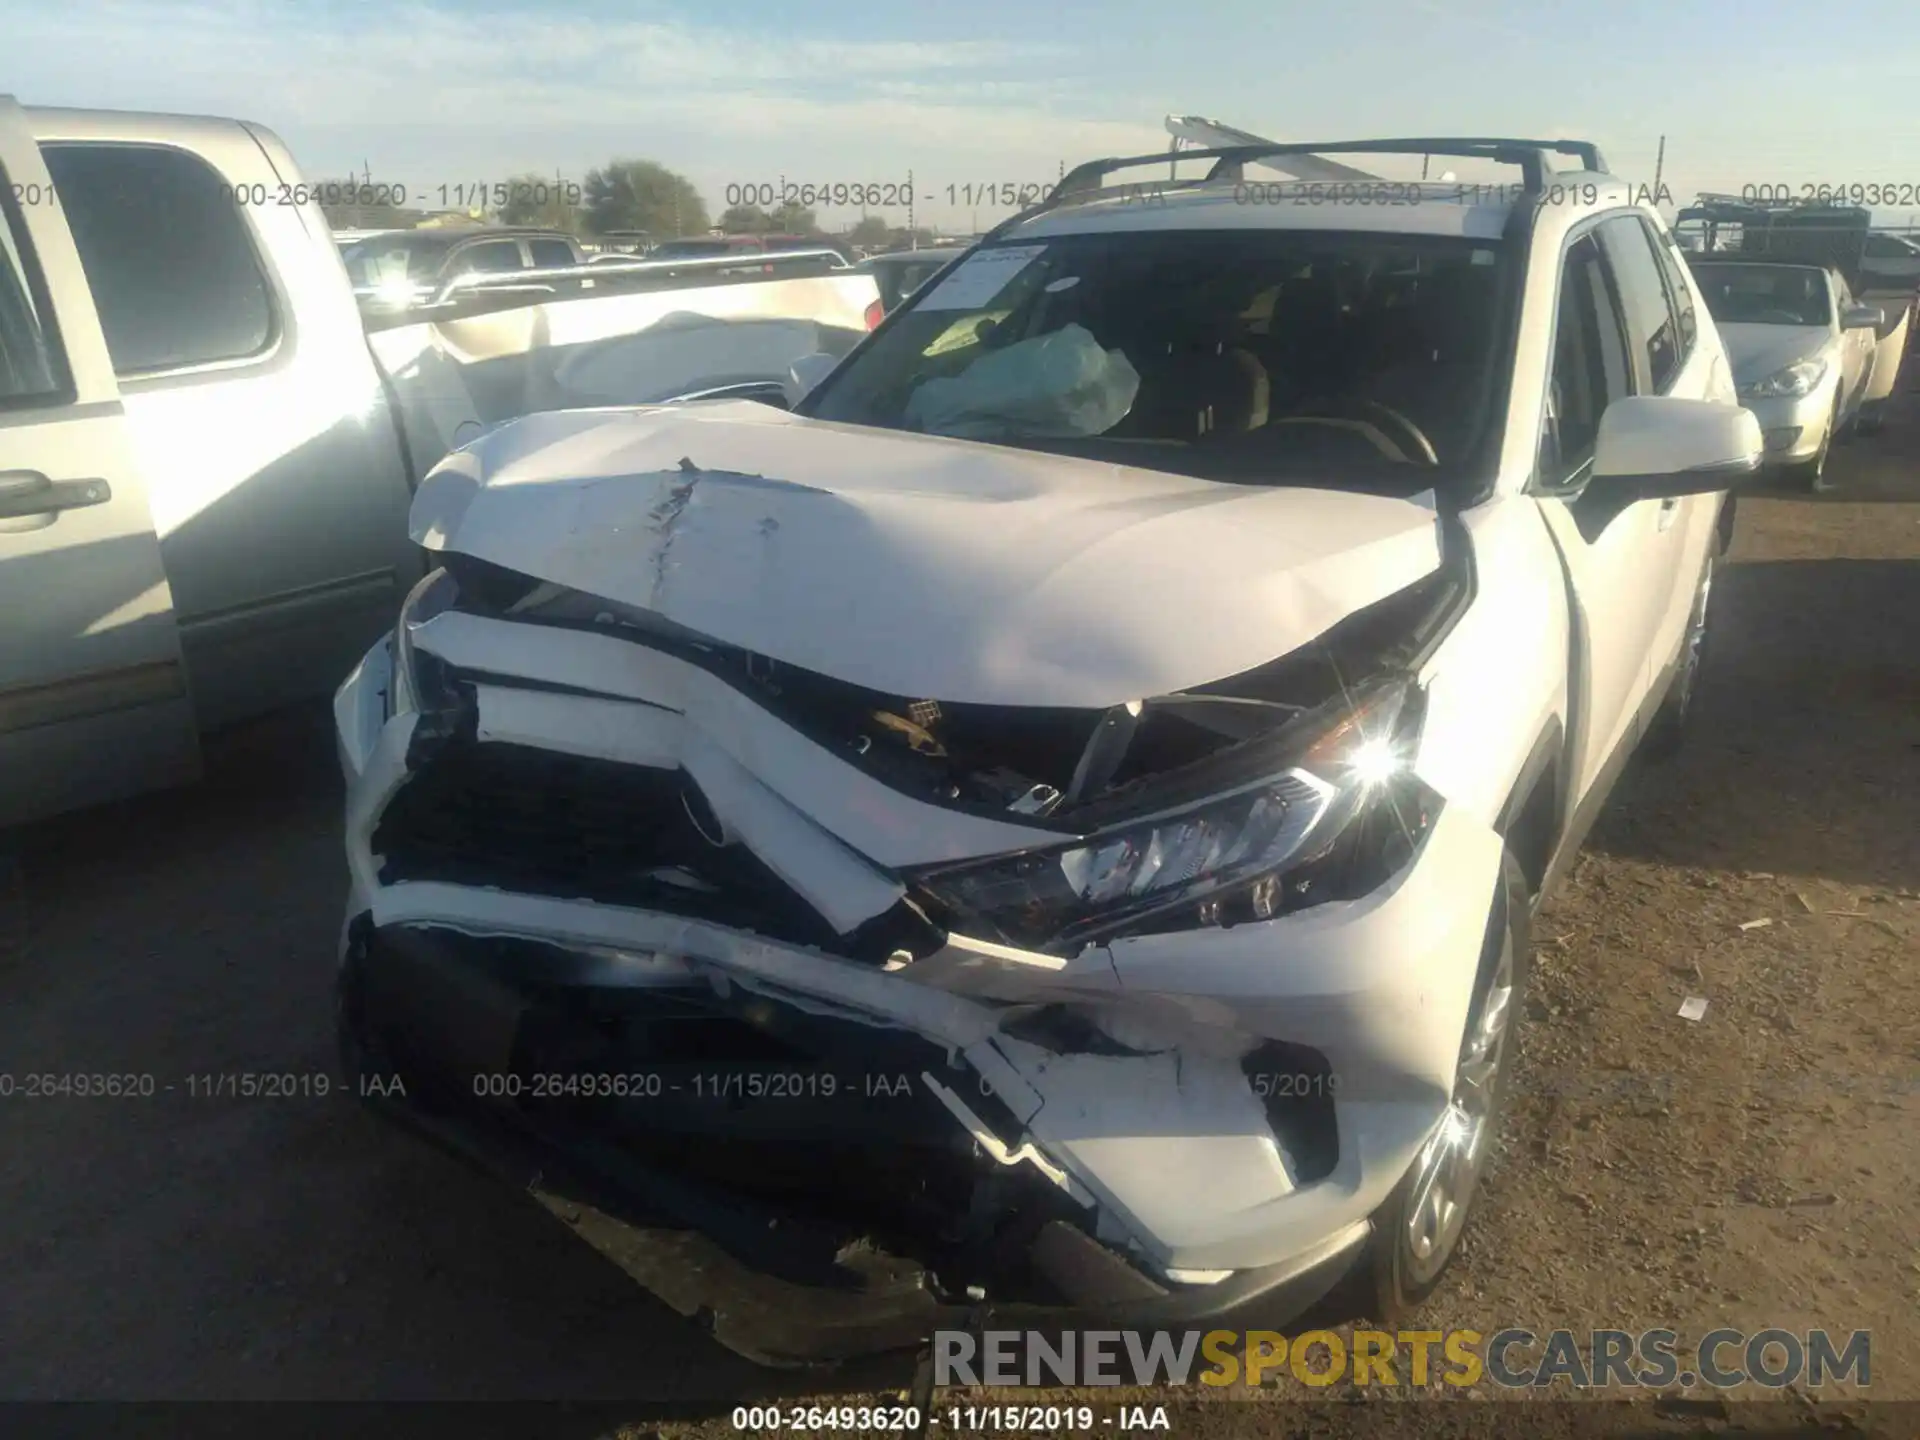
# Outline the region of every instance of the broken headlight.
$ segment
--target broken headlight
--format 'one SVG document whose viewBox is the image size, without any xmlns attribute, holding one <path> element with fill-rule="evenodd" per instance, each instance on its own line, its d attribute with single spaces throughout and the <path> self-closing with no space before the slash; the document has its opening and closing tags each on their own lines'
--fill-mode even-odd
<svg viewBox="0 0 1920 1440">
<path fill-rule="evenodd" d="M 415 651 L 411 630 L 451 608 L 458 598 L 458 587 L 449 571 L 437 567 L 418 582 L 403 600 L 392 637 L 392 683 L 389 698 L 388 716 L 411 713 L 432 706 L 422 701 L 438 695 L 444 687 L 439 682 L 439 661 Z"/>
<path fill-rule="evenodd" d="M 955 930 L 1026 947 L 1065 951 L 1121 932 L 1229 924 L 1262 919 L 1335 895 L 1341 879 L 1362 872 L 1376 882 L 1404 859 L 1428 818 L 1430 793 L 1409 771 L 1422 706 L 1420 693 L 1408 678 L 1374 682 L 1288 723 L 1276 733 L 1243 747 L 1226 773 L 1241 772 L 1241 779 L 1213 786 L 1208 797 L 1112 824 L 1068 845 L 922 872 L 914 880 Z"/>
</svg>

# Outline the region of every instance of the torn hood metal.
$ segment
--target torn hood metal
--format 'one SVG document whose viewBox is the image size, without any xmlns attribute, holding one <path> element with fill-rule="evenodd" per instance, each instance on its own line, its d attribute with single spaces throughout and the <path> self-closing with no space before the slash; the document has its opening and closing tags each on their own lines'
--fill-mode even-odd
<svg viewBox="0 0 1920 1440">
<path fill-rule="evenodd" d="M 1313 639 L 1344 617 L 1421 579 L 1441 563 L 1437 513 L 1418 502 L 1315 489 L 1226 484 L 973 442 L 815 421 L 747 402 L 533 414 L 494 429 L 444 459 L 422 483 L 411 511 L 414 540 L 656 614 L 693 632 L 858 686 L 961 703 L 1100 708 L 1205 684 L 1254 668 Z"/>
</svg>

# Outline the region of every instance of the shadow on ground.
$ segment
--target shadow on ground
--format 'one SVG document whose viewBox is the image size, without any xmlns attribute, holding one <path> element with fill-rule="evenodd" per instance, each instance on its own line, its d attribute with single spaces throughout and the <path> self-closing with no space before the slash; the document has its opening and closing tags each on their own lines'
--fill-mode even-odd
<svg viewBox="0 0 1920 1440">
<path fill-rule="evenodd" d="M 1871 888 L 1920 886 L 1920 684 L 1920 560 L 1751 561 L 1726 567 L 1716 581 L 1713 618 L 1695 733 L 1677 763 L 1631 770 L 1589 845 L 1605 853 L 1716 869 L 1804 876 Z"/>
</svg>

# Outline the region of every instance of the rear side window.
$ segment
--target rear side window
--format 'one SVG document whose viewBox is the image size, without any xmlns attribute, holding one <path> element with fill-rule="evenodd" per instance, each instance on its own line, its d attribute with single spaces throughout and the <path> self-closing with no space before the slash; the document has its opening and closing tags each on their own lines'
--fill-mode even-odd
<svg viewBox="0 0 1920 1440">
<path fill-rule="evenodd" d="M 1670 307 L 1662 268 L 1644 223 L 1634 216 L 1605 221 L 1598 230 L 1619 290 L 1630 346 L 1636 356 L 1634 368 L 1651 394 L 1665 393 L 1678 373 L 1682 357 L 1677 323 Z"/>
<path fill-rule="evenodd" d="M 68 386 L 62 357 L 52 332 L 51 320 L 36 301 L 27 261 L 30 251 L 21 219 L 8 197 L 11 192 L 4 172 L 0 172 L 0 409 L 65 398 Z"/>
<path fill-rule="evenodd" d="M 459 251 L 451 268 L 452 273 L 492 273 L 513 271 L 523 268 L 517 241 L 495 241 L 474 245 Z"/>
<path fill-rule="evenodd" d="M 575 265 L 577 260 L 570 246 L 559 240 L 534 239 L 529 242 L 529 248 L 535 268 L 563 268 Z"/>
<path fill-rule="evenodd" d="M 276 334 L 272 298 L 239 209 L 217 173 L 202 160 L 185 152 L 157 146 L 49 144 L 42 148 L 84 268 L 116 373 L 124 375 L 246 358 L 266 350 Z"/>
</svg>

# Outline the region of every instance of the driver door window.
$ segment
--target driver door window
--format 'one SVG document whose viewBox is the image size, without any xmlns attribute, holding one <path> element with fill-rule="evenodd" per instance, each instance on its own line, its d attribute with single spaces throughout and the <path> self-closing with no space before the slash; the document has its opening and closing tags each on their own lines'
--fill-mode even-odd
<svg viewBox="0 0 1920 1440">
<path fill-rule="evenodd" d="M 63 358 L 58 352 L 45 317 L 39 312 L 27 279 L 27 269 L 15 239 L 10 217 L 0 210 L 0 410 L 54 401 L 68 386 Z"/>
<path fill-rule="evenodd" d="M 1562 274 L 1555 338 L 1555 352 L 1541 446 L 1539 479 L 1548 488 L 1567 489 L 1582 481 L 1592 459 L 1600 421 L 1608 405 L 1632 392 L 1625 332 L 1612 282 L 1599 247 L 1590 234 L 1575 242 L 1568 251 Z"/>
</svg>

